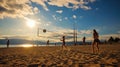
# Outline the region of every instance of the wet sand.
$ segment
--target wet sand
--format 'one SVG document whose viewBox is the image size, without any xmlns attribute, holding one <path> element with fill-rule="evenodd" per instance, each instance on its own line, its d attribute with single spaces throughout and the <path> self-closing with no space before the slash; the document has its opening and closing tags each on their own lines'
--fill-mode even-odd
<svg viewBox="0 0 120 67">
<path fill-rule="evenodd" d="M 114 45 L 102 45 L 98 46 L 100 47 L 100 52 L 98 53 L 93 54 L 92 51 L 91 45 L 72 46 L 67 46 L 67 49 L 63 49 L 63 51 L 61 46 L 49 46 L 33 47 L 18 47 L 4 48 L 0 48 L 0 67 L 120 67 L 120 44 L 114 44 L 116 45 L 112 44 Z"/>
</svg>

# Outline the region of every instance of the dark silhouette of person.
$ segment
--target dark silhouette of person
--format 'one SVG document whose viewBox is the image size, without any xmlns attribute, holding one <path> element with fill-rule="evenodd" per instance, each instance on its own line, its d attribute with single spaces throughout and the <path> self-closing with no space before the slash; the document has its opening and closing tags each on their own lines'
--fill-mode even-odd
<svg viewBox="0 0 120 67">
<path fill-rule="evenodd" d="M 10 42 L 8 38 L 7 43 L 7 48 L 9 48 L 9 44 Z"/>
<path fill-rule="evenodd" d="M 83 45 L 85 45 L 85 43 L 86 37 L 84 35 L 83 40 Z"/>
<path fill-rule="evenodd" d="M 56 47 L 56 42 L 55 45 Z"/>
<path fill-rule="evenodd" d="M 95 52 L 94 46 L 98 47 L 97 48 L 98 53 L 99 52 L 99 48 L 98 44 L 100 43 L 99 36 L 98 32 L 94 29 L 93 30 L 93 36 L 94 40 L 92 45 L 93 51 L 94 54 Z"/>
<path fill-rule="evenodd" d="M 65 41 L 65 36 L 63 36 L 61 40 L 62 42 L 62 50 L 64 46 L 66 49 Z"/>
<path fill-rule="evenodd" d="M 49 45 L 49 40 L 47 40 L 47 45 Z"/>
</svg>

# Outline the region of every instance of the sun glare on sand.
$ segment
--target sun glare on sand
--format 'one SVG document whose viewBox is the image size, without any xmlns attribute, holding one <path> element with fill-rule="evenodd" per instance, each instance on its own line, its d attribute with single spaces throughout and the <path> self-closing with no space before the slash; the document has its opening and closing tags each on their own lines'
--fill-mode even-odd
<svg viewBox="0 0 120 67">
<path fill-rule="evenodd" d="M 27 23 L 26 21 L 27 25 L 28 26 L 31 28 L 33 28 L 35 25 L 35 21 L 30 19 L 27 19 Z"/>
</svg>

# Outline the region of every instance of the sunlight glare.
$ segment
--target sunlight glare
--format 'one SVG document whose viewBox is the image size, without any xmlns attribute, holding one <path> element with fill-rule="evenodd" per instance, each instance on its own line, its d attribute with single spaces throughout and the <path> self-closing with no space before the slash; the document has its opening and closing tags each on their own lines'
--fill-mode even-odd
<svg viewBox="0 0 120 67">
<path fill-rule="evenodd" d="M 25 44 L 20 46 L 24 47 L 32 47 L 34 45 L 27 44 Z"/>
<path fill-rule="evenodd" d="M 26 22 L 29 27 L 32 28 L 35 26 L 35 21 L 30 19 L 28 19 L 27 22 Z"/>
</svg>

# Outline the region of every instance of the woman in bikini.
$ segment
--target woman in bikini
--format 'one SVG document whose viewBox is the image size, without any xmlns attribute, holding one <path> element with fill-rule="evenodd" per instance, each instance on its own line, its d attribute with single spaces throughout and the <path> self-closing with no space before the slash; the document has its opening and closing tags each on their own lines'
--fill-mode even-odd
<svg viewBox="0 0 120 67">
<path fill-rule="evenodd" d="M 95 52 L 94 46 L 96 45 L 97 49 L 98 53 L 99 52 L 99 48 L 98 44 L 100 43 L 99 36 L 99 35 L 95 29 L 93 31 L 93 36 L 94 40 L 92 45 L 93 51 L 94 54 Z"/>
</svg>

